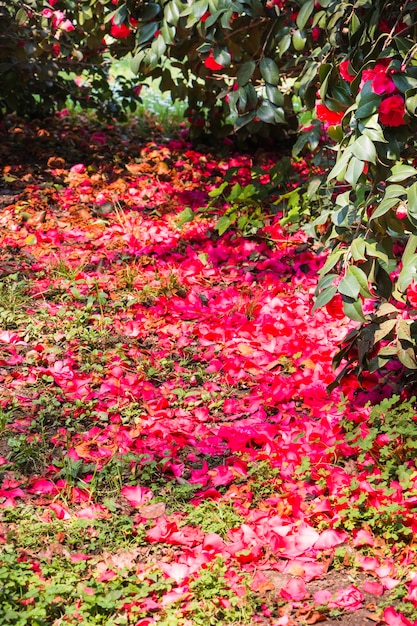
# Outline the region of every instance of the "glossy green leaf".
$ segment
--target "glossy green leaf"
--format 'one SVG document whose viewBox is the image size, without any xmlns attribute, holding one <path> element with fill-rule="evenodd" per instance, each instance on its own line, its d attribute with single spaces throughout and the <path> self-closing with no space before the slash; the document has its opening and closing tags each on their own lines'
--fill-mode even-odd
<svg viewBox="0 0 417 626">
<path fill-rule="evenodd" d="M 381 323 L 378 328 L 375 332 L 374 337 L 374 342 L 377 343 L 386 337 L 393 330 L 397 323 L 397 319 L 388 319 Z"/>
<path fill-rule="evenodd" d="M 365 255 L 365 243 L 363 239 L 361 238 L 357 238 L 352 241 L 351 246 L 351 250 L 352 258 L 356 261 L 366 261 L 367 257 Z"/>
<path fill-rule="evenodd" d="M 273 85 L 277 85 L 279 81 L 279 70 L 277 65 L 274 60 L 270 58 L 264 57 L 260 63 L 260 71 L 262 76 L 266 83 Z"/>
<path fill-rule="evenodd" d="M 292 43 L 295 50 L 299 52 L 303 50 L 304 50 L 307 40 L 307 38 L 305 32 L 297 29 L 293 31 L 292 36 Z"/>
<path fill-rule="evenodd" d="M 359 284 L 360 288 L 360 293 L 363 297 L 371 299 L 372 295 L 369 289 L 368 282 L 368 278 L 364 271 L 359 267 L 354 265 L 350 265 L 347 271 L 347 275 L 353 275 Z"/>
<path fill-rule="evenodd" d="M 384 215 L 391 209 L 399 203 L 399 198 L 388 198 L 383 200 L 372 214 L 370 221 L 374 220 Z"/>
<path fill-rule="evenodd" d="M 399 164 L 392 167 L 391 174 L 387 179 L 387 182 L 401 182 L 406 180 L 416 175 L 417 171 L 413 166 Z"/>
<path fill-rule="evenodd" d="M 184 224 L 191 221 L 195 218 L 196 213 L 189 207 L 187 207 L 178 215 L 178 219 L 177 226 L 180 227 Z"/>
<path fill-rule="evenodd" d="M 341 280 L 338 286 L 338 290 L 341 294 L 349 297 L 350 298 L 355 299 L 358 297 L 360 289 L 360 285 L 358 281 L 354 275 L 347 273 Z"/>
<path fill-rule="evenodd" d="M 314 0 L 307 0 L 301 7 L 299 11 L 296 19 L 296 23 L 299 29 L 303 29 L 307 23 L 314 9 Z"/>
<path fill-rule="evenodd" d="M 246 85 L 251 78 L 254 72 L 257 64 L 253 61 L 248 61 L 242 65 L 239 69 L 237 73 L 237 82 L 240 87 Z"/>
<path fill-rule="evenodd" d="M 417 214 L 417 182 L 416 182 L 407 189 L 407 190 L 408 212 L 415 215 Z"/>
<path fill-rule="evenodd" d="M 316 297 L 314 305 L 311 312 L 313 312 L 324 306 L 331 301 L 334 296 L 337 292 L 337 286 L 329 286 L 321 291 L 317 298 Z"/>
<path fill-rule="evenodd" d="M 361 135 L 351 146 L 352 154 L 363 161 L 371 162 L 371 163 L 375 164 L 377 155 L 375 147 L 372 141 L 365 135 Z"/>
<path fill-rule="evenodd" d="M 355 321 L 362 322 L 367 321 L 363 313 L 362 305 L 360 300 L 356 300 L 352 301 L 343 299 L 343 309 L 346 316 Z"/>
<path fill-rule="evenodd" d="M 345 180 L 351 184 L 354 189 L 356 184 L 362 173 L 364 168 L 365 164 L 364 162 L 358 159 L 353 156 L 350 161 L 347 169 L 345 175 Z"/>
<path fill-rule="evenodd" d="M 143 44 L 153 38 L 155 34 L 158 29 L 158 22 L 151 22 L 141 26 L 139 30 L 138 30 L 136 43 L 139 45 Z"/>
</svg>

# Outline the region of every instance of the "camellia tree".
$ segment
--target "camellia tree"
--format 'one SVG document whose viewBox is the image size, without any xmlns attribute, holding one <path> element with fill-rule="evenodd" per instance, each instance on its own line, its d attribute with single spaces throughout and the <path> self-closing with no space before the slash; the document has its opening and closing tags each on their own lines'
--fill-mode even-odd
<svg viewBox="0 0 417 626">
<path fill-rule="evenodd" d="M 316 307 L 325 306 L 334 314 L 345 313 L 359 324 L 348 336 L 336 358 L 336 364 L 344 363 L 340 375 L 400 367 L 410 374 L 417 370 L 416 348 L 417 342 L 417 159 L 415 142 L 417 97 L 416 1 L 354 0 L 348 4 L 337 0 L 161 0 L 153 3 L 134 0 L 0 1 L 0 74 L 3 88 L 0 105 L 3 111 L 27 112 L 28 105 L 37 110 L 62 104 L 67 95 L 87 106 L 108 105 L 113 90 L 108 81 L 108 58 L 128 56 L 139 83 L 146 78 L 160 79 L 162 89 L 171 92 L 172 97 L 187 101 L 192 136 L 198 138 L 211 133 L 217 138 L 238 131 L 262 142 L 278 128 L 277 137 L 293 136 L 297 149 L 320 150 L 320 137 L 325 130 L 336 159 L 322 193 L 320 214 L 312 226 L 331 250 L 318 285 Z M 134 108 L 138 88 L 124 83 L 118 100 L 120 109 Z M 312 113 L 303 128 L 293 107 L 299 104 Z"/>
</svg>

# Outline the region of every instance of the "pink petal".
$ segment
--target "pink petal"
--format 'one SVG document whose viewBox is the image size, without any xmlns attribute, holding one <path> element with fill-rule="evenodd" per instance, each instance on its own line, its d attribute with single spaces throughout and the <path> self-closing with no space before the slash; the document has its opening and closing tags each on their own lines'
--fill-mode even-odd
<svg viewBox="0 0 417 626">
<path fill-rule="evenodd" d="M 329 529 L 330 530 L 324 530 L 314 545 L 315 548 L 320 549 L 329 549 L 341 544 L 345 542 L 348 536 L 346 532 L 333 530 Z"/>
<path fill-rule="evenodd" d="M 362 586 L 363 590 L 364 591 L 373 595 L 380 596 L 384 593 L 384 588 L 382 584 L 380 582 L 376 581 L 365 581 Z"/>
<path fill-rule="evenodd" d="M 314 602 L 318 605 L 327 605 L 328 603 L 332 598 L 332 593 L 327 590 L 320 590 L 314 594 Z"/>
<path fill-rule="evenodd" d="M 122 494 L 130 504 L 131 506 L 136 507 L 141 505 L 152 499 L 153 495 L 151 490 L 138 486 L 126 486 L 121 489 Z"/>
<path fill-rule="evenodd" d="M 62 505 L 57 502 L 54 502 L 49 505 L 49 508 L 53 510 L 57 518 L 60 519 L 67 520 L 71 518 L 70 514 L 69 513 Z"/>
<path fill-rule="evenodd" d="M 109 515 L 108 511 L 102 506 L 98 504 L 94 504 L 90 506 L 80 510 L 75 514 L 76 517 L 82 519 L 102 519 L 108 517 Z"/>
<path fill-rule="evenodd" d="M 53 482 L 45 479 L 37 479 L 32 483 L 30 488 L 28 488 L 28 493 L 41 494 L 48 494 L 56 492 L 56 488 Z"/>
<path fill-rule="evenodd" d="M 304 581 L 300 578 L 291 578 L 286 584 L 285 588 L 281 589 L 280 593 L 282 597 L 289 600 L 300 601 L 306 597 L 307 593 L 306 585 Z"/>
<path fill-rule="evenodd" d="M 393 607 L 387 607 L 383 613 L 383 618 L 385 622 L 389 626 L 412 626 L 413 623 L 400 613 L 396 611 Z"/>
<path fill-rule="evenodd" d="M 353 545 L 356 547 L 366 545 L 373 546 L 374 544 L 374 539 L 370 532 L 365 530 L 359 530 L 355 537 L 353 541 Z"/>
</svg>

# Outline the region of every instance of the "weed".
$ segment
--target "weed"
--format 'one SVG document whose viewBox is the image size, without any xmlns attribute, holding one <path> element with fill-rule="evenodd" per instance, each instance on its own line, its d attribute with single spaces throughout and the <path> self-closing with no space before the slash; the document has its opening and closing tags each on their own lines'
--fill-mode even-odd
<svg viewBox="0 0 417 626">
<path fill-rule="evenodd" d="M 244 522 L 244 518 L 235 511 L 233 502 L 219 502 L 212 500 L 205 500 L 196 506 L 191 505 L 187 505 L 182 509 L 188 514 L 185 519 L 185 523 L 200 527 L 206 533 L 216 533 L 225 539 L 229 530 L 239 526 Z"/>
<path fill-rule="evenodd" d="M 58 263 L 51 268 L 50 275 L 52 279 L 58 278 L 61 279 L 66 279 L 74 282 L 78 274 L 82 271 L 85 265 L 81 264 L 74 267 L 68 264 L 61 258 L 56 262 Z"/>
<path fill-rule="evenodd" d="M 0 326 L 4 329 L 16 329 L 21 325 L 22 319 L 26 317 L 25 310 L 29 305 L 31 301 L 30 290 L 30 284 L 24 279 L 20 278 L 18 274 L 11 274 L 0 281 Z"/>
<path fill-rule="evenodd" d="M 367 424 L 369 429 L 365 432 L 361 426 L 345 419 L 342 424 L 347 432 L 346 439 L 353 448 L 359 463 L 369 463 L 370 467 L 375 464 L 381 472 L 381 481 L 397 480 L 405 486 L 409 486 L 409 477 L 414 470 L 414 463 L 417 447 L 417 425 L 415 403 L 416 397 L 401 403 L 399 396 L 394 395 L 390 398 L 384 400 L 378 405 L 372 407 Z"/>
<path fill-rule="evenodd" d="M 253 503 L 255 505 L 259 502 L 268 498 L 276 494 L 279 487 L 282 483 L 280 476 L 280 469 L 273 466 L 268 460 L 261 460 L 263 461 L 249 462 L 247 471 L 252 493 L 254 498 Z"/>
<path fill-rule="evenodd" d="M 36 551 L 43 550 L 49 545 L 57 541 L 58 536 L 60 545 L 70 551 L 82 551 L 87 554 L 97 554 L 103 551 L 125 549 L 142 543 L 144 535 L 143 526 L 136 526 L 132 518 L 120 513 L 107 519 L 84 520 L 73 517 L 67 521 L 57 519 L 47 522 L 42 520 L 41 515 L 44 511 L 34 507 L 24 506 L 5 509 L 2 514 L 2 520 L 4 525 L 7 542 L 14 545 L 15 549 L 26 551 Z"/>
</svg>

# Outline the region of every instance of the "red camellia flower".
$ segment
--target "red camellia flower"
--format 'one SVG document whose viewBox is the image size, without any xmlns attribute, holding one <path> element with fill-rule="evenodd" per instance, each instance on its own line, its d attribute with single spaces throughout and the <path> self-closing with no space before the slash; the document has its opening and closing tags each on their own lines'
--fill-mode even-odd
<svg viewBox="0 0 417 626">
<path fill-rule="evenodd" d="M 346 61 L 341 62 L 339 66 L 339 70 L 340 74 L 344 80 L 351 83 L 355 77 L 355 74 L 351 73 L 349 69 L 349 60 L 344 60 Z"/>
<path fill-rule="evenodd" d="M 112 20 L 112 25 L 110 31 L 110 35 L 115 38 L 118 39 L 122 39 L 127 37 L 131 34 L 131 30 L 125 23 L 117 24 L 113 21 Z"/>
<path fill-rule="evenodd" d="M 337 319 L 344 319 L 345 315 L 343 308 L 342 298 L 340 293 L 336 293 L 333 297 L 325 306 L 327 312 L 332 318 Z"/>
<path fill-rule="evenodd" d="M 316 112 L 317 116 L 320 121 L 326 122 L 331 125 L 336 125 L 340 123 L 344 115 L 344 111 L 337 111 L 339 112 L 332 111 L 324 104 L 321 103 L 316 105 Z"/>
<path fill-rule="evenodd" d="M 404 98 L 400 95 L 393 95 L 384 99 L 380 104 L 378 112 L 381 123 L 390 127 L 398 127 L 407 123 L 404 119 L 405 109 Z"/>
<path fill-rule="evenodd" d="M 218 63 L 215 59 L 213 53 L 211 49 L 209 56 L 205 58 L 204 63 L 205 67 L 211 70 L 218 70 L 223 69 L 224 66 Z"/>
</svg>

